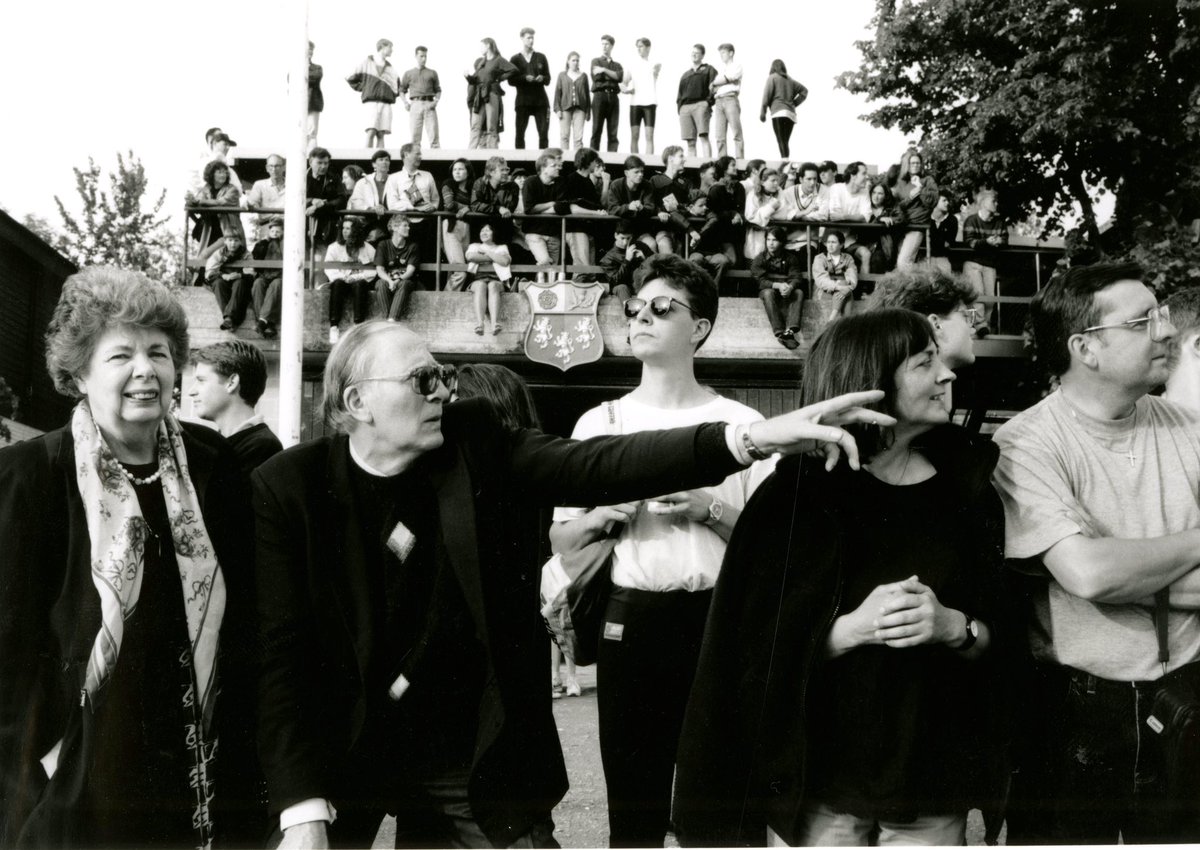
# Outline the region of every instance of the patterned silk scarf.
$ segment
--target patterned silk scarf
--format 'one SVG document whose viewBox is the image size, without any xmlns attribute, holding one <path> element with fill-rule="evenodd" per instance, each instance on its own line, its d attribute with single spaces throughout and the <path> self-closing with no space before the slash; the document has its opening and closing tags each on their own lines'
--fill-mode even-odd
<svg viewBox="0 0 1200 850">
<path fill-rule="evenodd" d="M 132 485 L 97 428 L 86 399 L 73 410 L 72 430 L 76 455 L 76 478 L 86 513 L 91 549 L 91 577 L 100 596 L 102 623 L 87 664 L 84 689 L 91 700 L 111 675 L 118 658 L 126 619 L 136 610 L 142 582 L 145 545 L 150 532 Z M 178 420 L 168 413 L 157 433 L 157 452 L 163 490 L 181 582 L 197 690 L 197 706 L 204 731 L 210 729 L 213 711 L 219 635 L 226 599 L 224 579 L 200 511 L 198 498 L 190 474 Z"/>
</svg>

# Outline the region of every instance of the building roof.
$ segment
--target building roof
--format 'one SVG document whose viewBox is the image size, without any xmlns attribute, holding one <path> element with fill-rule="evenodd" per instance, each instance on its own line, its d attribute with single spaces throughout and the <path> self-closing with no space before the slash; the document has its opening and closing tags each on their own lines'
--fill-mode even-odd
<svg viewBox="0 0 1200 850">
<path fill-rule="evenodd" d="M 75 272 L 77 268 L 72 262 L 47 243 L 38 235 L 4 211 L 0 209 L 0 245 L 23 251 L 33 259 L 49 269 L 59 268 L 64 277 Z"/>
</svg>

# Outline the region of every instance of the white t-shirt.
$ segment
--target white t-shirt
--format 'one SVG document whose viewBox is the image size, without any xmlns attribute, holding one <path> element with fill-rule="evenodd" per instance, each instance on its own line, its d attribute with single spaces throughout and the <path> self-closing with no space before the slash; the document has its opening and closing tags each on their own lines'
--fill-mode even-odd
<svg viewBox="0 0 1200 850">
<path fill-rule="evenodd" d="M 1063 539 L 1079 533 L 1089 538 L 1148 539 L 1200 527 L 1200 416 L 1157 397 L 1145 396 L 1137 402 L 1135 414 L 1123 420 L 1098 421 L 1071 407 L 1059 390 L 1002 426 L 993 437 L 1001 453 L 993 478 L 1005 507 L 1007 556 L 1020 559 L 1038 558 Z M 1032 652 L 1037 658 L 1082 670 L 1105 679 L 1120 681 L 1153 680 L 1162 675 L 1151 608 L 1137 604 L 1094 603 L 1073 595 L 1051 578 L 1046 593 L 1035 599 L 1030 635 Z M 1169 670 L 1200 658 L 1200 611 L 1171 610 L 1168 618 Z"/>
<path fill-rule="evenodd" d="M 614 550 L 612 580 L 618 586 L 659 592 L 677 590 L 699 591 L 714 587 L 727 545 L 714 529 L 681 516 L 650 514 L 643 501 L 633 520 L 626 525 Z M 764 419 L 758 412 L 738 402 L 719 396 L 700 406 L 686 409 L 661 409 L 641 403 L 627 395 L 618 400 L 619 433 L 626 434 L 652 430 L 661 430 L 719 421 L 735 424 L 748 424 Z M 727 506 L 742 510 L 756 487 L 774 470 L 774 459 L 768 459 L 730 476 L 714 487 L 703 488 Z M 614 432 L 607 427 L 606 405 L 586 411 L 577 423 L 571 437 L 581 440 Z M 554 521 L 567 521 L 585 515 L 587 509 L 558 507 L 554 512 Z"/>
<path fill-rule="evenodd" d="M 631 93 L 631 103 L 635 106 L 649 106 L 657 104 L 656 87 L 656 77 L 654 73 L 654 63 L 649 59 L 638 57 L 628 64 L 627 69 L 630 75 L 629 89 Z"/>
<path fill-rule="evenodd" d="M 830 190 L 828 194 L 829 204 L 829 219 L 835 221 L 843 221 L 856 220 L 869 221 L 872 208 L 869 189 L 865 188 L 857 194 L 851 193 L 847 183 L 837 183 Z"/>
</svg>

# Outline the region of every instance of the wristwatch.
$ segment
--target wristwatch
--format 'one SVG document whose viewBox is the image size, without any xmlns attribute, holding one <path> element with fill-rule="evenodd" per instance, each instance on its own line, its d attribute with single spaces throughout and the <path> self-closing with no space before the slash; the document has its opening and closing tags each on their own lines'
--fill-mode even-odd
<svg viewBox="0 0 1200 850">
<path fill-rule="evenodd" d="M 979 626 L 977 620 L 970 615 L 964 612 L 964 616 L 966 621 L 966 636 L 962 643 L 955 648 L 955 651 L 964 652 L 972 648 L 979 636 Z"/>
<path fill-rule="evenodd" d="M 714 497 L 708 508 L 708 515 L 704 522 L 709 527 L 715 526 L 721 520 L 724 509 L 724 505 L 718 498 Z"/>
</svg>

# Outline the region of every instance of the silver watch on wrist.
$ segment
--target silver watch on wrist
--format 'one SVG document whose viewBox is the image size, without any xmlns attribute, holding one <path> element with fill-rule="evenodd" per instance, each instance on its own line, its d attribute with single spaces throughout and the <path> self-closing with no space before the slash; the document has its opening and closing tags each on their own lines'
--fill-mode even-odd
<svg viewBox="0 0 1200 850">
<path fill-rule="evenodd" d="M 715 495 L 708 508 L 708 515 L 704 521 L 704 524 L 710 527 L 714 526 L 719 523 L 723 515 L 724 509 L 724 505 Z"/>
</svg>

